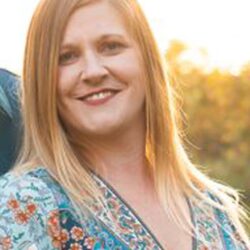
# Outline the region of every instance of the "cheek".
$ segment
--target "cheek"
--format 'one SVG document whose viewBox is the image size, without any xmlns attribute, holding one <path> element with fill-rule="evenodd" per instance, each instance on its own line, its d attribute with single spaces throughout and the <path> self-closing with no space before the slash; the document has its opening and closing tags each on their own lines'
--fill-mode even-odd
<svg viewBox="0 0 250 250">
<path fill-rule="evenodd" d="M 63 66 L 59 68 L 58 75 L 58 81 L 57 88 L 58 94 L 63 95 L 71 90 L 74 86 L 77 81 L 79 73 L 79 70 L 77 66 L 75 65 L 69 65 L 67 66 Z"/>
<path fill-rule="evenodd" d="M 66 92 L 68 84 L 66 83 L 70 82 L 70 79 L 68 73 L 67 75 L 67 70 L 63 68 L 64 69 L 60 69 L 58 75 L 57 91 L 58 101 L 60 101 L 61 102 L 63 98 L 65 92 Z"/>
<path fill-rule="evenodd" d="M 142 64 L 140 59 L 138 55 L 135 53 L 130 52 L 120 57 L 114 58 L 110 61 L 108 62 L 108 66 L 112 71 L 113 75 L 114 73 L 118 79 L 129 84 L 131 82 L 140 82 L 144 77 L 144 72 Z"/>
<path fill-rule="evenodd" d="M 63 116 L 64 114 L 68 112 L 69 100 L 70 94 L 72 90 L 72 81 L 69 76 L 67 78 L 64 70 L 63 73 L 59 74 L 59 77 L 57 85 L 57 106 L 59 114 L 59 116 Z"/>
<path fill-rule="evenodd" d="M 58 98 L 57 105 L 57 110 L 59 118 L 64 128 L 70 129 L 71 128 L 76 128 L 78 123 L 78 122 L 74 114 L 71 103 L 67 101 L 69 100 L 68 99 L 64 97 L 65 98 Z"/>
<path fill-rule="evenodd" d="M 66 92 L 65 86 L 63 82 L 59 82 L 57 86 L 57 107 L 59 114 L 60 117 L 65 111 L 67 104 L 67 100 L 66 96 L 67 96 L 65 92 Z"/>
</svg>

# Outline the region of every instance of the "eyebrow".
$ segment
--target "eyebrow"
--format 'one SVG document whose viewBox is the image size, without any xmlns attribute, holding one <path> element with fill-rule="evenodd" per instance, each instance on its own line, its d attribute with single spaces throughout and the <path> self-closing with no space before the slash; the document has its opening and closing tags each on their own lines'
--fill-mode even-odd
<svg viewBox="0 0 250 250">
<path fill-rule="evenodd" d="M 110 33 L 112 34 L 106 34 L 102 35 L 97 39 L 99 40 L 103 40 L 111 38 L 125 39 L 125 37 L 123 35 L 119 34 L 114 34 Z M 74 42 L 68 42 L 70 43 L 66 43 L 61 46 L 61 50 L 64 49 L 70 48 L 74 47 Z"/>
<path fill-rule="evenodd" d="M 105 34 L 101 36 L 100 39 L 100 40 L 105 39 L 112 37 L 121 38 L 119 39 L 124 39 L 124 36 L 119 34 Z"/>
</svg>

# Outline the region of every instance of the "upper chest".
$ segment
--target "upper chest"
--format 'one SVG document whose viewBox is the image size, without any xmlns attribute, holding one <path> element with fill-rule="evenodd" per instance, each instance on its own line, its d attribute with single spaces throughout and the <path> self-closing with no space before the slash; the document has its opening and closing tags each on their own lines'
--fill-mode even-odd
<svg viewBox="0 0 250 250">
<path fill-rule="evenodd" d="M 216 224 L 216 215 L 212 209 L 205 213 L 194 203 L 190 201 L 190 206 L 184 202 L 187 210 L 190 214 L 190 221 L 194 224 L 195 232 L 195 241 L 174 223 L 166 215 L 157 201 L 135 191 L 137 195 L 133 196 L 124 197 L 117 193 L 117 191 L 101 180 L 97 179 L 98 186 L 103 194 L 112 218 L 108 216 L 105 210 L 98 206 L 93 207 L 92 212 L 93 216 L 93 220 L 86 219 L 82 226 L 80 221 L 74 221 L 70 219 L 66 219 L 65 213 L 62 213 L 62 217 L 61 221 L 65 224 L 64 228 L 71 234 L 71 229 L 80 227 L 86 231 L 86 239 L 91 242 L 105 242 L 106 246 L 110 245 L 110 248 L 102 248 L 105 249 L 114 249 L 113 246 L 122 246 L 118 249 L 148 250 L 173 249 L 191 249 L 195 250 L 208 249 L 218 250 L 235 249 L 248 249 L 246 248 L 236 248 L 234 244 Z M 57 200 L 60 210 L 64 210 L 65 205 L 69 206 L 66 210 L 72 212 L 69 201 L 65 202 L 64 198 Z M 231 231 L 226 215 L 222 214 L 217 217 L 220 218 L 220 223 Z M 61 195 L 57 197 L 64 197 Z"/>
<path fill-rule="evenodd" d="M 193 242 L 192 236 L 183 227 L 184 223 L 179 225 L 166 213 L 161 204 L 157 198 L 152 196 L 148 197 L 147 198 L 147 194 L 138 195 L 138 200 L 128 197 L 126 198 L 127 204 L 133 211 L 136 217 L 138 217 L 144 225 L 150 235 L 155 238 L 158 242 L 165 250 L 169 250 L 173 249 L 178 250 L 191 250 Z M 184 198 L 183 203 L 183 207 L 185 212 L 187 216 L 188 221 L 186 224 L 192 224 L 190 209 Z"/>
<path fill-rule="evenodd" d="M 148 243 L 148 247 L 144 249 L 163 249 L 168 250 L 172 249 L 191 250 L 192 248 L 193 240 L 191 235 L 187 233 L 181 225 L 177 225 L 177 223 L 166 214 L 156 194 L 149 189 L 142 190 L 130 187 L 126 190 L 119 190 L 115 189 L 108 184 L 102 181 L 98 183 L 109 205 L 110 210 L 115 217 L 118 224 L 122 228 L 121 233 L 124 232 L 124 228 L 135 239 L 141 239 Z M 188 218 L 188 223 L 192 223 L 191 218 L 190 209 L 185 198 L 182 201 L 184 210 Z M 119 229 L 115 231 L 119 233 Z"/>
<path fill-rule="evenodd" d="M 190 250 L 211 249 L 215 250 L 236 249 L 231 247 L 235 244 L 230 239 L 227 243 L 224 239 L 231 238 L 224 234 L 221 226 L 225 226 L 231 230 L 227 220 L 223 220 L 216 214 L 215 209 L 209 206 L 203 210 L 201 209 L 199 204 L 185 198 L 182 201 L 181 205 L 188 216 L 186 221 L 181 219 L 181 224 L 189 223 L 193 225 L 193 238 L 181 227 L 178 226 L 173 220 L 168 218 L 168 217 L 157 200 L 149 195 L 141 193 L 134 189 L 134 195 L 130 195 L 133 192 L 129 192 L 127 196 L 126 193 L 121 193 L 102 180 L 98 180 L 98 184 L 102 191 L 106 199 L 112 214 L 114 214 L 118 229 L 114 229 L 121 239 L 125 232 L 131 236 L 132 242 L 136 242 L 137 246 L 141 242 L 147 242 L 147 248 L 135 248 L 133 244 L 129 249 L 163 249 L 167 250 L 174 249 Z"/>
</svg>

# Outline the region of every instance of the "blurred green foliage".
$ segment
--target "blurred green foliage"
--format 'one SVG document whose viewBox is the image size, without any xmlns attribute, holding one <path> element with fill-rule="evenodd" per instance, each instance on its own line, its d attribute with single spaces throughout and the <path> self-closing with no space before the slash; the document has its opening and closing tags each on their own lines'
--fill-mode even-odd
<svg viewBox="0 0 250 250">
<path fill-rule="evenodd" d="M 168 64 L 170 75 L 170 79 L 174 84 L 181 99 L 181 107 L 184 112 L 184 123 L 183 131 L 188 139 L 188 150 L 193 161 L 198 165 L 205 166 L 209 175 L 220 182 L 228 184 L 241 191 L 244 196 L 243 201 L 250 207 L 250 63 L 245 65 L 239 74 L 235 75 L 229 72 L 224 72 L 217 69 L 207 73 L 203 68 L 196 65 L 189 61 L 182 60 L 182 55 L 187 50 L 187 46 L 181 42 L 177 41 L 173 41 L 166 53 L 166 59 Z"/>
</svg>

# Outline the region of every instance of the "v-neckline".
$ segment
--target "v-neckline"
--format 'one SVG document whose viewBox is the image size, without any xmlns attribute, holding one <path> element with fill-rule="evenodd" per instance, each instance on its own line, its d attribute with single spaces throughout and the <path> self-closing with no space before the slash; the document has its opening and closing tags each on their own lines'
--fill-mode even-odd
<svg viewBox="0 0 250 250">
<path fill-rule="evenodd" d="M 165 249 L 152 231 L 138 214 L 135 210 L 119 193 L 109 182 L 104 179 L 98 174 L 91 170 L 92 175 L 106 187 L 114 195 L 130 212 L 138 221 L 144 229 L 153 240 L 160 250 L 170 250 L 167 248 Z M 195 228 L 195 221 L 192 206 L 188 198 L 186 197 L 185 196 L 188 205 L 190 214 L 191 216 L 191 220 Z M 192 249 L 190 250 L 197 250 L 197 241 L 195 236 L 196 235 L 192 236 Z"/>
</svg>

